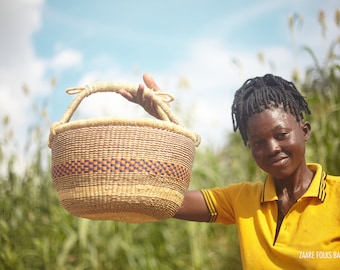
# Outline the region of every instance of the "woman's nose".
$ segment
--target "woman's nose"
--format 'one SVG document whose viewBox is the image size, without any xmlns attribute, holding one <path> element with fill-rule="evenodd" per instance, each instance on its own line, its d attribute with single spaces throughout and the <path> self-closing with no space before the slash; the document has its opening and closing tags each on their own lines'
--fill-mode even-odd
<svg viewBox="0 0 340 270">
<path fill-rule="evenodd" d="M 267 142 L 267 150 L 269 154 L 273 154 L 277 153 L 281 151 L 280 145 L 278 141 L 274 139 L 272 139 Z"/>
</svg>

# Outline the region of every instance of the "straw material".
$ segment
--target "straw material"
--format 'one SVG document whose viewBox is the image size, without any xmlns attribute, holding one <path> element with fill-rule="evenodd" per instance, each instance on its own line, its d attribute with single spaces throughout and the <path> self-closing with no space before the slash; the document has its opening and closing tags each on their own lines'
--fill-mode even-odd
<svg viewBox="0 0 340 270">
<path fill-rule="evenodd" d="M 161 98 L 155 100 L 163 114 L 162 120 L 154 119 L 137 119 L 105 118 L 81 120 L 68 122 L 82 99 L 92 93 L 108 91 L 114 92 L 122 87 L 121 83 L 98 83 L 82 88 L 60 121 L 52 125 L 49 142 L 52 153 L 52 178 L 60 200 L 65 209 L 76 216 L 97 220 L 114 220 L 134 223 L 158 221 L 172 217 L 180 207 L 190 182 L 190 176 L 195 154 L 195 148 L 199 143 L 199 136 L 182 126 L 169 110 Z M 135 91 L 137 86 L 124 84 L 124 88 L 130 91 Z"/>
</svg>

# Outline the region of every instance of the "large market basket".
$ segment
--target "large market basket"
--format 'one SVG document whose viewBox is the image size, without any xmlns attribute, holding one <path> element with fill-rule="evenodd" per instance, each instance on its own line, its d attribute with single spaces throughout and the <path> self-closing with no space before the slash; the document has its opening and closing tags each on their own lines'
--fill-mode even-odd
<svg viewBox="0 0 340 270">
<path fill-rule="evenodd" d="M 120 88 L 135 94 L 139 85 L 117 82 L 97 82 L 83 87 L 67 89 L 68 94 L 77 94 L 59 121 L 51 126 L 49 141 L 52 163 L 52 179 L 62 205 L 67 211 L 76 216 L 96 220 L 114 220 L 135 223 L 160 221 L 171 217 L 177 212 L 184 198 L 184 194 L 188 187 L 195 154 L 195 148 L 200 142 L 199 136 L 183 126 L 173 114 L 166 102 L 166 92 L 154 92 L 145 87 L 145 93 L 152 93 L 156 108 L 161 119 L 131 119 L 116 117 L 79 120 L 70 121 L 75 111 L 84 98 L 92 94 L 102 92 L 117 92 Z"/>
</svg>

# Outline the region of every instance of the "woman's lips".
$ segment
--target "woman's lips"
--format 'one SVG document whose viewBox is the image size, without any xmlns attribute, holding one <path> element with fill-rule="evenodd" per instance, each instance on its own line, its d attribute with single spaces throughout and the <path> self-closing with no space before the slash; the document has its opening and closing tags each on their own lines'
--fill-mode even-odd
<svg viewBox="0 0 340 270">
<path fill-rule="evenodd" d="M 276 166 L 274 167 L 281 166 L 282 166 L 286 164 L 288 160 L 288 157 L 284 156 L 280 157 L 277 157 L 270 160 L 269 163 L 270 166 Z"/>
</svg>

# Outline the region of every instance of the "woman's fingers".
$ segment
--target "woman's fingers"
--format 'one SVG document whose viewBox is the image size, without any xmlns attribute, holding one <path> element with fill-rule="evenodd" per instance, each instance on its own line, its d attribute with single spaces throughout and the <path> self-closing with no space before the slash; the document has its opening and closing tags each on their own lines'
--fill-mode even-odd
<svg viewBox="0 0 340 270">
<path fill-rule="evenodd" d="M 131 102 L 137 103 L 138 104 L 144 108 L 149 114 L 157 118 L 161 118 L 160 117 L 157 111 L 156 106 L 154 103 L 153 94 L 151 93 L 145 93 L 144 90 L 145 86 L 143 84 L 139 84 L 138 88 L 136 93 L 133 94 L 129 92 L 124 89 L 121 89 L 117 92 L 120 94 L 125 98 Z M 147 74 L 144 74 L 143 77 L 144 82 L 147 88 L 151 89 L 155 92 L 160 92 L 161 90 L 157 85 L 151 75 Z"/>
<path fill-rule="evenodd" d="M 142 106 L 143 106 L 145 97 L 144 92 L 144 86 L 143 84 L 139 84 L 137 92 L 135 98 L 135 102 Z"/>
<path fill-rule="evenodd" d="M 124 89 L 120 89 L 116 92 L 118 93 L 128 100 L 132 102 L 135 102 L 135 96 L 131 93 L 127 91 Z"/>
<path fill-rule="evenodd" d="M 157 85 L 154 80 L 152 76 L 146 73 L 143 75 L 143 79 L 145 84 L 148 88 L 153 90 L 156 91 L 161 91 L 161 90 Z"/>
<path fill-rule="evenodd" d="M 144 91 L 144 85 L 140 84 L 137 91 L 136 98 L 136 102 L 140 105 L 151 115 L 157 118 L 159 118 L 159 116 L 156 109 L 153 98 L 153 95 L 151 94 L 145 94 Z"/>
</svg>

